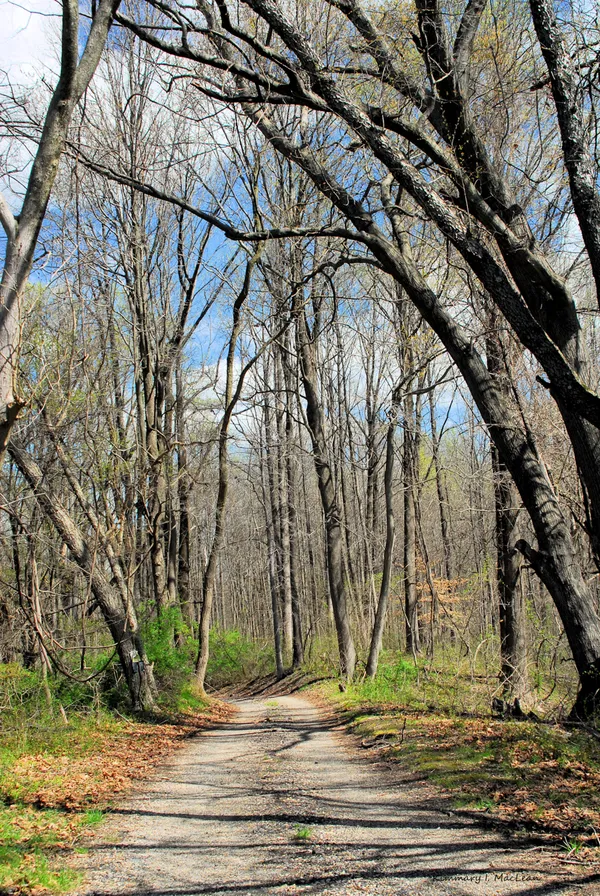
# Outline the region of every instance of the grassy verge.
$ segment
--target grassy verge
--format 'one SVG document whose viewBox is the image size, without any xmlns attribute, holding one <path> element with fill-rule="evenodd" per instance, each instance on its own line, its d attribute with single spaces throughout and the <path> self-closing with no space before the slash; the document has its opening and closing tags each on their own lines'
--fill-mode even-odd
<svg viewBox="0 0 600 896">
<path fill-rule="evenodd" d="M 3 730 L 0 756 L 0 892 L 23 894 L 59 893 L 67 891 L 78 883 L 78 874 L 69 868 L 69 859 L 77 851 L 85 850 L 85 843 L 116 797 L 123 795 L 138 781 L 150 775 L 155 765 L 197 731 L 227 717 L 229 710 L 224 704 L 216 703 L 177 714 L 176 718 L 146 721 L 116 717 L 105 712 L 70 715 L 68 726 L 59 718 L 38 719 L 35 726 Z"/>
<path fill-rule="evenodd" d="M 455 805 L 516 829 L 527 830 L 558 844 L 572 857 L 600 862 L 600 743 L 587 731 L 544 722 L 498 720 L 491 717 L 485 681 L 457 675 L 432 674 L 416 668 L 411 661 L 387 658 L 378 679 L 349 687 L 344 693 L 331 683 L 320 686 L 317 692 L 340 711 L 351 730 L 359 736 L 364 747 L 399 762 L 419 778 L 428 781 Z"/>
</svg>

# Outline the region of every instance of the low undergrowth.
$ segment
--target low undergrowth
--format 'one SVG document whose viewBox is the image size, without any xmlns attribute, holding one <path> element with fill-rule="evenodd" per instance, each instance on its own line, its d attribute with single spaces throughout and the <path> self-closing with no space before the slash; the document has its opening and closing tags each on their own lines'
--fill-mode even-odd
<svg viewBox="0 0 600 896">
<path fill-rule="evenodd" d="M 0 730 L 0 893 L 29 894 L 62 893 L 76 885 L 79 876 L 69 863 L 76 851 L 85 851 L 87 841 L 115 799 L 133 788 L 137 782 L 151 774 L 155 765 L 197 731 L 227 717 L 230 709 L 221 703 L 201 704 L 189 689 L 183 689 L 171 709 L 162 716 L 143 720 L 109 712 L 102 705 L 90 710 L 70 710 L 68 716 L 63 716 L 56 705 L 48 704 L 36 694 L 34 678 L 28 676 L 28 689 L 21 688 L 18 705 L 4 707 Z M 15 671 L 4 668 L 5 678 L 11 677 L 11 695 L 16 694 Z"/>
<path fill-rule="evenodd" d="M 378 678 L 351 685 L 343 693 L 332 683 L 320 686 L 319 693 L 338 707 L 350 728 L 359 736 L 364 747 L 393 760 L 398 760 L 419 779 L 428 781 L 453 801 L 454 807 L 466 809 L 517 829 L 529 831 L 561 845 L 572 858 L 600 861 L 600 743 L 590 730 L 544 721 L 495 719 L 491 716 L 490 685 L 485 676 L 433 673 L 404 658 L 395 656 L 385 658 Z"/>
</svg>

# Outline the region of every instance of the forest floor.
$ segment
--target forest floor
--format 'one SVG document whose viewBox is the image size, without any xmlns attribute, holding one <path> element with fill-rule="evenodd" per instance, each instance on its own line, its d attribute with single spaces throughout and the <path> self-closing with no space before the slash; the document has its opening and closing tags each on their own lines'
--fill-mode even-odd
<svg viewBox="0 0 600 896">
<path fill-rule="evenodd" d="M 360 739 L 348 733 L 338 714 L 301 696 L 279 695 L 240 699 L 237 713 L 228 721 L 195 737 L 158 768 L 157 774 L 117 807 L 89 841 L 87 853 L 75 859 L 87 882 L 79 889 L 80 896 L 143 896 L 224 896 L 228 894 L 291 896 L 303 894 L 398 896 L 544 896 L 551 894 L 590 896 L 600 890 L 600 872 L 559 854 L 545 842 L 487 828 L 453 808 L 424 777 L 376 752 L 362 749 Z"/>
<path fill-rule="evenodd" d="M 154 718 L 140 721 L 106 713 L 70 714 L 66 724 L 55 718 L 32 718 L 26 728 L 3 731 L 0 746 L 0 895 L 33 896 L 70 891 L 79 877 L 71 866 L 70 858 L 77 853 L 86 851 L 87 843 L 113 803 L 155 773 L 157 765 L 204 728 L 228 719 L 233 709 L 224 703 L 215 702 L 205 709 L 180 713 L 175 717 Z"/>
</svg>

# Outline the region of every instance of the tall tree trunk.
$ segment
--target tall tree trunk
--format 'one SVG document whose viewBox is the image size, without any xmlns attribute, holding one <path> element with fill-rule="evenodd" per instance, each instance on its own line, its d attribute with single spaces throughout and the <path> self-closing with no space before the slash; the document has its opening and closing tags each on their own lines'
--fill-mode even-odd
<svg viewBox="0 0 600 896">
<path fill-rule="evenodd" d="M 327 562 L 329 585 L 338 642 L 340 661 L 340 670 L 343 677 L 349 680 L 354 676 L 356 656 L 351 630 L 347 604 L 343 570 L 343 537 L 340 511 L 327 448 L 322 407 L 318 395 L 317 376 L 313 342 L 310 337 L 305 308 L 298 289 L 294 298 L 296 345 L 299 358 L 301 375 L 306 401 L 306 414 L 312 442 L 314 460 L 325 521 Z"/>
<path fill-rule="evenodd" d="M 229 477 L 228 443 L 230 422 L 243 385 L 243 373 L 238 379 L 237 387 L 234 392 L 235 358 L 238 338 L 242 321 L 241 314 L 244 303 L 249 293 L 253 269 L 260 256 L 260 246 L 246 265 L 244 280 L 233 306 L 231 331 L 226 362 L 226 376 L 223 417 L 219 428 L 218 449 L 218 485 L 215 514 L 215 525 L 213 537 L 203 578 L 202 593 L 203 597 L 199 628 L 199 642 L 195 673 L 195 683 L 201 696 L 206 697 L 205 680 L 209 656 L 209 636 L 218 560 L 224 536 Z"/>
<path fill-rule="evenodd" d="M 285 638 L 285 632 L 282 623 L 282 609 L 284 605 L 281 553 L 281 529 L 279 517 L 280 506 L 276 498 L 276 475 L 274 453 L 274 437 L 270 403 L 271 392 L 267 386 L 264 401 L 263 417 L 265 438 L 264 445 L 264 452 L 266 483 L 266 490 L 263 479 L 263 489 L 269 563 L 269 579 L 271 591 L 271 599 L 275 648 L 276 670 L 279 679 L 284 675 L 283 649 Z M 265 363 L 265 385 L 269 380 L 269 366 Z"/>
<path fill-rule="evenodd" d="M 178 522 L 175 503 L 175 499 L 177 492 L 173 483 L 174 474 L 173 465 L 173 440 L 175 433 L 175 397 L 173 389 L 173 372 L 170 367 L 164 370 L 165 394 L 164 431 L 164 449 L 165 457 L 164 462 L 166 473 L 166 500 L 164 530 L 164 542 L 166 559 L 168 604 L 174 608 L 177 604 L 178 542 Z"/>
<path fill-rule="evenodd" d="M 501 650 L 501 666 L 500 675 L 505 699 L 511 702 L 517 699 L 524 706 L 530 693 L 527 670 L 527 653 L 526 620 L 519 580 L 521 562 L 515 547 L 517 540 L 517 528 L 519 497 L 504 465 L 499 459 L 497 449 L 492 445 L 492 462 L 494 478 L 497 554 L 497 577 L 499 604 L 499 630 Z"/>
<path fill-rule="evenodd" d="M 438 434 L 435 407 L 434 390 L 429 382 L 428 399 L 430 415 L 430 422 L 432 453 L 435 471 L 436 487 L 440 519 L 441 535 L 443 554 L 443 574 L 447 581 L 451 580 L 453 575 L 452 552 L 452 545 L 450 535 L 449 502 L 447 485 L 441 457 L 440 438 Z"/>
<path fill-rule="evenodd" d="M 530 693 L 527 671 L 527 653 L 526 620 L 519 580 L 521 562 L 515 547 L 518 540 L 519 495 L 505 465 L 500 458 L 497 447 L 492 443 L 492 466 L 494 481 L 495 522 L 496 538 L 496 573 L 498 592 L 501 657 L 500 677 L 505 698 L 511 702 L 517 699 L 525 706 Z M 499 329 L 498 314 L 490 311 L 486 341 L 487 367 L 505 393 L 509 395 L 511 374 L 509 368 L 510 348 Z"/>
<path fill-rule="evenodd" d="M 268 563 L 268 577 L 270 590 L 276 671 L 277 678 L 281 679 L 284 675 L 281 617 L 279 585 L 276 566 L 276 551 L 274 527 L 271 512 L 272 505 L 269 495 L 271 488 L 271 481 L 272 477 L 269 473 L 269 461 L 267 453 L 269 449 L 269 434 L 270 426 L 265 426 L 265 443 L 263 457 L 263 462 L 261 466 L 261 482 L 267 541 Z M 265 403 L 265 415 L 269 412 Z M 268 401 L 267 395 L 264 402 Z"/>
<path fill-rule="evenodd" d="M 177 574 L 179 602 L 184 620 L 191 626 L 194 621 L 194 615 L 190 592 L 190 538 L 189 503 L 190 479 L 188 469 L 187 438 L 184 415 L 184 391 L 180 357 L 176 365 L 176 401 L 175 405 L 177 448 L 177 485 L 179 512 L 179 524 L 178 531 L 179 535 L 177 556 L 178 568 Z"/>
<path fill-rule="evenodd" d="M 304 657 L 299 569 L 300 563 L 298 548 L 298 517 L 296 507 L 298 496 L 294 455 L 294 442 L 293 397 L 297 392 L 288 359 L 288 334 L 286 333 L 286 344 L 282 352 L 282 360 L 285 389 L 285 449 L 287 492 L 287 503 L 289 530 L 290 581 L 291 593 L 293 643 L 292 648 L 292 667 L 297 668 L 302 664 Z"/>
<path fill-rule="evenodd" d="M 276 486 L 272 499 L 277 502 L 277 515 L 279 523 L 280 570 L 283 618 L 283 628 L 286 653 L 291 658 L 293 654 L 293 608 L 289 513 L 287 471 L 288 471 L 287 458 L 288 447 L 286 443 L 285 420 L 285 404 L 282 377 L 280 352 L 273 352 L 275 416 L 277 438 L 275 464 Z"/>
<path fill-rule="evenodd" d="M 415 654 L 420 651 L 420 640 L 418 610 L 416 553 L 417 549 L 416 524 L 418 441 L 417 422 L 414 396 L 409 392 L 404 399 L 404 443 L 403 450 L 404 524 L 404 545 L 403 550 L 405 629 L 406 651 Z M 408 365 L 412 365 L 412 357 L 408 357 Z M 409 380 L 409 391 L 411 386 Z"/>
<path fill-rule="evenodd" d="M 374 677 L 377 671 L 379 655 L 381 650 L 388 603 L 393 563 L 393 555 L 395 540 L 395 519 L 393 503 L 393 484 L 395 437 L 399 406 L 398 395 L 394 392 L 387 431 L 386 440 L 386 454 L 384 476 L 384 485 L 386 520 L 386 536 L 382 575 L 377 608 L 371 639 L 366 669 L 366 676 Z"/>
</svg>

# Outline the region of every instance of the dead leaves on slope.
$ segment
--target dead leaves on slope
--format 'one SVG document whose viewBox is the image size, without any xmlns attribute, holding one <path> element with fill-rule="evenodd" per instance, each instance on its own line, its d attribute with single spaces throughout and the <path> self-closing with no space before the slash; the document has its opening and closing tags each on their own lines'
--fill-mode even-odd
<svg viewBox="0 0 600 896">
<path fill-rule="evenodd" d="M 231 709 L 225 704 L 215 702 L 204 712 L 183 716 L 171 723 L 155 724 L 124 720 L 118 732 L 103 730 L 102 726 L 97 727 L 94 750 L 79 757 L 66 754 L 60 755 L 45 752 L 23 755 L 16 760 L 11 770 L 11 782 L 4 781 L 4 799 L 42 808 L 57 808 L 72 810 L 108 807 L 116 796 L 127 791 L 135 781 L 148 777 L 157 765 L 188 738 L 204 728 L 227 719 Z"/>
</svg>

